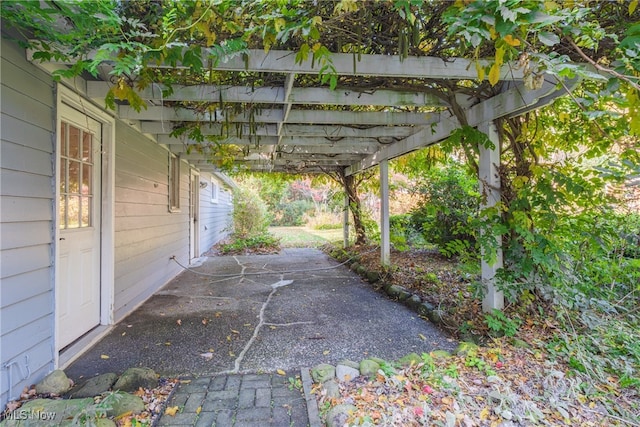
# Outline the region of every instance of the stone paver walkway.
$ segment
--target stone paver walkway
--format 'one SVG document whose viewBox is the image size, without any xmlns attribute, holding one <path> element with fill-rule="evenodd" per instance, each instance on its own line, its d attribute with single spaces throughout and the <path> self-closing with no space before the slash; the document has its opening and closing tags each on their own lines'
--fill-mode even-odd
<svg viewBox="0 0 640 427">
<path fill-rule="evenodd" d="M 186 426 L 263 427 L 306 426 L 310 425 L 309 418 L 304 392 L 291 384 L 289 378 L 295 378 L 297 373 L 289 373 L 285 376 L 274 374 L 235 374 L 182 380 L 166 407 L 178 406 L 180 411 L 174 416 L 164 414 L 156 425 L 160 426 Z"/>
</svg>

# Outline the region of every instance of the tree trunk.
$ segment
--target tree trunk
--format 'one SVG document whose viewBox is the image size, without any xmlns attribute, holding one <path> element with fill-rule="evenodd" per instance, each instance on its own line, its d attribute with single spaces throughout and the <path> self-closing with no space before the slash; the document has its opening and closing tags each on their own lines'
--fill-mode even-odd
<svg viewBox="0 0 640 427">
<path fill-rule="evenodd" d="M 348 198 L 349 204 L 349 209 L 352 215 L 356 237 L 355 245 L 362 245 L 366 244 L 366 235 L 364 222 L 362 216 L 362 212 L 361 203 L 358 194 L 358 184 L 362 182 L 362 179 L 356 180 L 355 175 L 346 176 L 344 170 L 341 170 L 336 172 L 326 172 L 332 179 L 341 184 Z"/>
<path fill-rule="evenodd" d="M 362 220 L 362 213 L 360 200 L 358 196 L 358 189 L 353 175 L 347 176 L 346 177 L 342 171 L 341 176 L 343 180 L 343 185 L 349 201 L 349 207 L 353 217 L 356 238 L 355 245 L 362 245 L 366 243 L 366 236 L 364 224 Z"/>
</svg>

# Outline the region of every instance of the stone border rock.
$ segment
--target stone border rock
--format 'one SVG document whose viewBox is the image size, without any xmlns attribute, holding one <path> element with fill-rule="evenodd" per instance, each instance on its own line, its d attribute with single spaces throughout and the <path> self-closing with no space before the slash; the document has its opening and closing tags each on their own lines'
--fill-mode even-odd
<svg viewBox="0 0 640 427">
<path fill-rule="evenodd" d="M 21 406 L 6 415 L 5 419 L 0 422 L 0 427 L 29 425 L 35 421 L 42 426 L 56 426 L 77 418 L 82 424 L 90 422 L 103 427 L 112 427 L 117 424 L 112 420 L 127 414 L 139 414 L 146 410 L 146 404 L 140 396 L 133 394 L 140 388 L 151 390 L 159 387 L 159 377 L 151 368 L 129 368 L 120 377 L 113 372 L 89 378 L 84 382 L 74 386 L 73 381 L 67 377 L 64 371 L 59 369 L 53 371 L 35 386 L 30 399 L 22 402 Z M 157 414 L 152 413 L 152 425 L 158 420 Z M 167 400 L 160 404 L 159 410 L 163 410 Z"/>
</svg>

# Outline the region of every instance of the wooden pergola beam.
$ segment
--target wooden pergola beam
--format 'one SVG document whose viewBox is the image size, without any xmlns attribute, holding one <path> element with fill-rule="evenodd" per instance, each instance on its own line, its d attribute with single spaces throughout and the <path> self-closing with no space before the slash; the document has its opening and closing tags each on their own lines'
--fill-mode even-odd
<svg viewBox="0 0 640 427">
<path fill-rule="evenodd" d="M 290 95 L 286 97 L 287 91 L 285 87 L 278 86 L 260 87 L 204 85 L 194 85 L 190 86 L 180 85 L 173 86 L 173 93 L 167 96 L 162 95 L 166 87 L 155 83 L 138 92 L 142 99 L 162 103 L 166 101 L 200 102 L 217 103 L 221 101 L 231 103 L 270 104 L 298 104 L 317 105 L 395 106 L 442 107 L 447 104 L 435 95 L 424 92 L 382 89 L 378 90 L 356 90 L 352 88 L 340 88 L 336 90 L 320 87 L 295 87 L 291 89 Z M 112 84 L 102 81 L 88 81 L 87 86 L 87 96 L 99 102 L 103 102 Z"/>
<path fill-rule="evenodd" d="M 281 137 L 323 137 L 331 139 L 340 138 L 393 138 L 400 139 L 405 138 L 419 131 L 422 128 L 416 127 L 388 126 L 377 126 L 369 128 L 360 128 L 343 125 L 334 126 L 328 125 L 286 124 L 281 127 Z M 279 136 L 277 124 L 267 124 L 257 125 L 253 133 L 248 124 L 239 124 L 241 135 L 264 136 Z M 156 135 L 169 134 L 173 131 L 172 123 L 157 121 L 142 121 L 140 127 L 142 132 Z M 216 136 L 221 135 L 225 136 L 227 132 L 232 136 L 237 136 L 236 125 L 232 124 L 226 129 L 224 124 L 207 124 L 200 125 L 200 132 L 204 135 Z"/>
<path fill-rule="evenodd" d="M 352 138 L 348 139 L 344 138 L 333 139 L 322 136 L 286 136 L 282 138 L 282 145 L 308 146 L 345 147 L 356 148 L 363 147 L 367 147 L 380 144 L 375 138 Z M 215 143 L 222 144 L 245 145 L 257 145 L 261 146 L 266 145 L 276 145 L 278 141 L 277 136 L 269 136 L 251 137 L 247 135 L 240 138 L 233 136 L 215 141 Z M 195 146 L 201 144 L 198 142 L 189 138 L 173 137 L 167 134 L 159 134 L 156 139 L 159 144 L 166 145 Z M 202 144 L 214 143 L 206 141 Z"/>
<path fill-rule="evenodd" d="M 431 125 L 438 116 L 438 113 L 405 112 L 393 111 L 341 111 L 319 110 L 304 110 L 291 108 L 286 122 L 299 124 L 310 123 L 318 125 L 323 124 L 348 125 L 356 124 L 365 125 L 382 125 L 389 126 L 412 125 Z M 254 112 L 252 118 L 248 112 L 226 115 L 224 111 L 218 109 L 216 112 L 198 112 L 192 109 L 157 106 L 149 106 L 145 109 L 138 111 L 127 105 L 119 105 L 118 110 L 118 116 L 124 120 L 155 121 L 159 120 L 184 122 L 197 121 L 205 123 L 223 123 L 227 121 L 231 122 L 248 123 L 252 121 L 259 123 L 277 123 L 285 121 L 282 109 L 264 109 Z"/>
<path fill-rule="evenodd" d="M 338 75 L 442 79 L 453 80 L 473 80 L 477 78 L 476 61 L 462 58 L 447 58 L 410 56 L 403 58 L 398 55 L 366 54 L 358 54 L 331 53 L 331 63 Z M 320 64 L 313 64 L 311 56 L 300 63 L 296 63 L 294 51 L 271 50 L 267 52 L 261 49 L 248 49 L 241 55 L 219 58 L 213 49 L 204 49 L 203 58 L 210 58 L 210 64 L 206 64 L 205 68 L 222 71 L 273 73 L 319 74 Z M 501 66 L 500 80 L 521 80 L 524 72 L 516 66 L 514 61 Z M 71 65 L 72 61 L 53 58 L 46 63 L 60 65 Z M 169 64 L 158 64 L 156 68 L 188 68 L 179 63 L 175 67 Z M 39 62 L 33 58 L 34 50 L 27 49 L 27 57 L 30 61 Z M 479 64 L 484 67 L 490 66 L 493 61 L 480 59 Z M 88 61 L 96 57 L 96 50 L 85 56 Z"/>
</svg>

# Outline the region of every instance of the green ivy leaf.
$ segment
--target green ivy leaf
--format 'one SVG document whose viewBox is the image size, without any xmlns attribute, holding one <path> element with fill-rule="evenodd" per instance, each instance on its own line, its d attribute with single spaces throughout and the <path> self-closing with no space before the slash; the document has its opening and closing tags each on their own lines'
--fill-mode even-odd
<svg viewBox="0 0 640 427">
<path fill-rule="evenodd" d="M 546 31 L 538 33 L 538 40 L 542 43 L 547 46 L 553 46 L 557 44 L 559 44 L 560 40 L 559 36 L 558 36 L 554 33 Z"/>
</svg>

